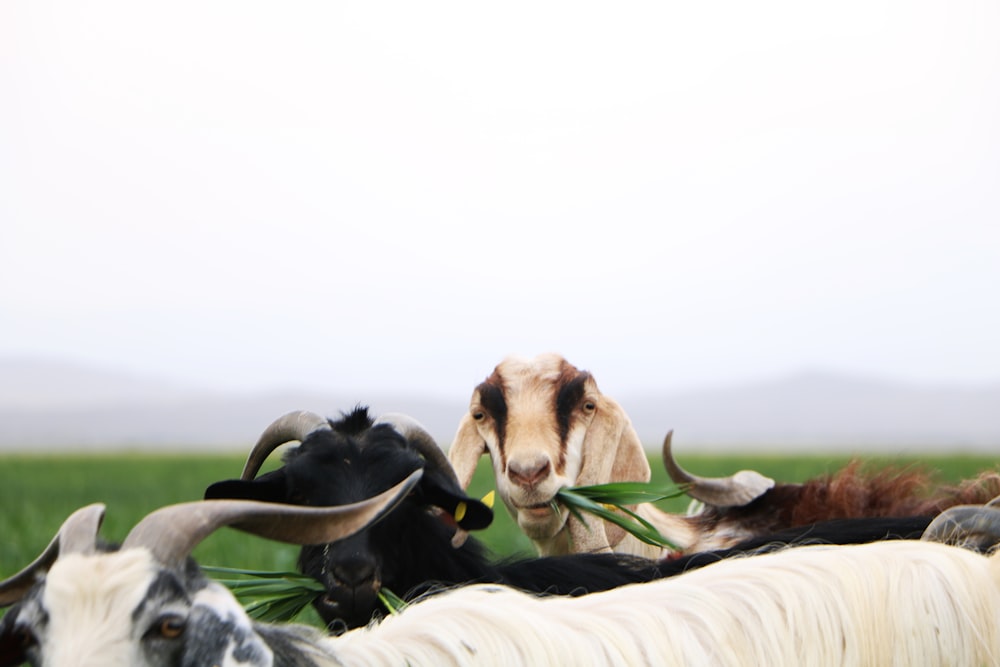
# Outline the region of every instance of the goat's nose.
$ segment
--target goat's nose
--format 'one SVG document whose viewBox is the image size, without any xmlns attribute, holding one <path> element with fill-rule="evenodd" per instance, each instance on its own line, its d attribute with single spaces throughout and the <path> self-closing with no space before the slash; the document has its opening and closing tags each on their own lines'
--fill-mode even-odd
<svg viewBox="0 0 1000 667">
<path fill-rule="evenodd" d="M 515 484 L 529 489 L 535 486 L 550 474 L 551 464 L 548 458 L 542 458 L 526 462 L 524 461 L 511 460 L 508 465 L 508 478 Z"/>
<path fill-rule="evenodd" d="M 356 558 L 358 559 L 351 559 L 343 560 L 333 565 L 331 569 L 332 574 L 338 581 L 347 586 L 356 587 L 363 585 L 369 585 L 373 583 L 376 575 L 376 568 L 375 563 L 368 559 Z"/>
</svg>

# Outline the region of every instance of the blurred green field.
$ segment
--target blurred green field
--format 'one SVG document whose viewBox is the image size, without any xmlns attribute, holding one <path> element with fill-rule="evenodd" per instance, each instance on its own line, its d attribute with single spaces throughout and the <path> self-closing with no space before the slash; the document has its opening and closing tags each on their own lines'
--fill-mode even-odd
<svg viewBox="0 0 1000 667">
<path fill-rule="evenodd" d="M 243 456 L 195 455 L 110 454 L 106 455 L 0 455 L 0 579 L 18 571 L 37 556 L 55 534 L 64 518 L 81 506 L 98 501 L 107 504 L 107 512 L 101 535 L 108 541 L 121 541 L 132 525 L 149 512 L 164 505 L 200 499 L 206 486 L 216 481 L 238 476 L 243 464 Z M 745 468 L 752 468 L 781 481 L 799 481 L 840 468 L 850 457 L 813 455 L 809 456 L 686 456 L 680 463 L 693 472 L 705 476 L 724 475 Z M 298 548 L 271 542 L 226 528 L 207 539 L 193 554 L 202 564 L 265 570 L 293 570 Z M 962 456 L 899 459 L 869 458 L 871 465 L 905 465 L 914 463 L 937 472 L 943 484 L 971 477 L 980 471 L 997 467 L 997 458 Z M 477 535 L 497 554 L 532 553 L 530 543 L 517 530 L 502 506 L 498 506 L 493 526 Z M 479 498 L 494 488 L 488 459 L 483 459 L 471 486 L 471 493 Z M 655 481 L 670 486 L 658 457 L 650 457 Z M 688 503 L 684 498 L 665 501 L 660 506 L 671 511 L 683 511 Z"/>
</svg>

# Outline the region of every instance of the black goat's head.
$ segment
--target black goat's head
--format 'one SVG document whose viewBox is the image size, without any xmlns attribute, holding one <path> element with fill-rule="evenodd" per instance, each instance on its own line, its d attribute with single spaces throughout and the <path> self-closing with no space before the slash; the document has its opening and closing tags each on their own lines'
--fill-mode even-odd
<svg viewBox="0 0 1000 667">
<path fill-rule="evenodd" d="M 375 525 L 337 543 L 302 547 L 298 568 L 327 586 L 327 594 L 314 605 L 331 630 L 342 624 L 354 628 L 368 623 L 379 610 L 378 592 L 383 585 L 403 595 L 412 584 L 405 576 L 411 560 L 422 556 L 411 551 L 412 547 L 427 541 L 447 544 L 456 529 L 484 529 L 492 520 L 492 510 L 464 493 L 440 448 L 420 425 L 400 414 L 374 421 L 365 408 L 358 408 L 334 422 L 305 412 L 291 413 L 275 421 L 262 436 L 247 462 L 242 479 L 219 482 L 207 488 L 205 498 L 241 498 L 313 506 L 344 505 L 367 498 L 392 486 L 416 470 L 423 469 L 421 481 L 392 513 Z M 302 444 L 284 454 L 283 467 L 253 479 L 266 456 L 277 447 L 295 439 Z"/>
</svg>

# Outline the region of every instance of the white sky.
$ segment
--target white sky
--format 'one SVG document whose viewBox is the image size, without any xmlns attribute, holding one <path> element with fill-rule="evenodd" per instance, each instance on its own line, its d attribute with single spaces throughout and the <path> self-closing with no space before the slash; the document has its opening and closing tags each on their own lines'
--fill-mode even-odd
<svg viewBox="0 0 1000 667">
<path fill-rule="evenodd" d="M 53 356 L 223 387 L 304 386 L 466 395 L 507 353 L 561 352 L 614 391 L 738 382 L 816 368 L 926 382 L 977 383 L 1000 381 L 1000 2 L 968 1 L 550 3 L 101 1 L 5 0 L 0 12 L 0 356 Z"/>
</svg>

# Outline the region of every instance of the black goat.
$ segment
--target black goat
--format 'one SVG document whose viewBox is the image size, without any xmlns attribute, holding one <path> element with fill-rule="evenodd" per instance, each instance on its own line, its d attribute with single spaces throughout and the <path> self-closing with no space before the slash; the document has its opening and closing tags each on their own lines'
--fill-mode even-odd
<svg viewBox="0 0 1000 667">
<path fill-rule="evenodd" d="M 329 627 L 366 625 L 382 609 L 377 596 L 382 585 L 408 599 L 434 586 L 471 582 L 505 583 L 528 590 L 561 594 L 592 592 L 657 577 L 656 563 L 643 559 L 600 554 L 554 559 L 532 559 L 494 563 L 481 543 L 469 538 L 455 548 L 451 544 L 457 530 L 484 529 L 492 520 L 492 509 L 462 491 L 447 460 L 431 437 L 412 421 L 401 417 L 376 423 L 363 407 L 333 422 L 305 413 L 292 413 L 275 422 L 265 432 L 248 460 L 242 479 L 219 482 L 206 489 L 205 499 L 236 498 L 314 506 L 343 505 L 368 497 L 371 489 L 386 489 L 417 469 L 424 469 L 422 479 L 399 507 L 379 523 L 333 544 L 302 547 L 298 569 L 324 583 L 329 593 L 314 605 Z M 300 440 L 302 444 L 286 453 L 283 467 L 252 480 L 269 451 L 288 440 Z"/>
<path fill-rule="evenodd" d="M 382 613 L 377 595 L 382 585 L 409 600 L 432 589 L 468 583 L 501 583 L 533 592 L 579 595 L 678 574 L 736 554 L 797 542 L 856 543 L 897 537 L 918 538 L 930 518 L 851 520 L 803 527 L 744 543 L 734 548 L 662 561 L 610 553 L 493 560 L 483 545 L 472 538 L 452 547 L 456 529 L 471 530 L 484 528 L 492 521 L 492 510 L 462 491 L 446 458 L 431 437 L 412 420 L 398 415 L 377 422 L 361 407 L 335 421 L 299 411 L 280 418 L 267 429 L 249 457 L 241 480 L 221 481 L 207 488 L 205 498 L 238 498 L 316 506 L 348 504 L 385 490 L 417 469 L 424 469 L 422 479 L 404 501 L 382 521 L 334 544 L 302 547 L 298 568 L 327 586 L 328 593 L 314 604 L 330 629 L 361 627 Z M 285 454 L 283 467 L 253 479 L 269 452 L 292 439 L 302 443 Z"/>
</svg>

